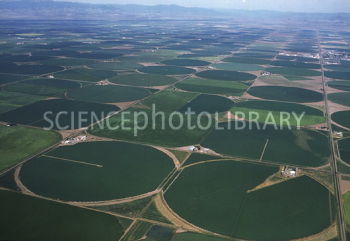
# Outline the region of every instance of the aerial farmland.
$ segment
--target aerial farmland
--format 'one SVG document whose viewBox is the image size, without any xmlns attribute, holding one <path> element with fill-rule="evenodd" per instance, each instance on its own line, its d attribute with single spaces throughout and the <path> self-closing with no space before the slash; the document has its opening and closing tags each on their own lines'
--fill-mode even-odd
<svg viewBox="0 0 350 241">
<path fill-rule="evenodd" d="M 0 240 L 95 241 L 237 241 L 241 240 L 270 241 L 300 240 L 305 241 L 350 241 L 350 32 L 348 20 L 335 20 L 331 17 L 306 17 L 307 24 L 298 17 L 286 14 L 283 18 L 265 18 L 262 23 L 248 19 L 184 19 L 103 21 L 99 20 L 66 20 L 60 25 L 57 21 L 29 20 L 24 24 L 16 20 L 0 20 L 0 214 Z"/>
</svg>

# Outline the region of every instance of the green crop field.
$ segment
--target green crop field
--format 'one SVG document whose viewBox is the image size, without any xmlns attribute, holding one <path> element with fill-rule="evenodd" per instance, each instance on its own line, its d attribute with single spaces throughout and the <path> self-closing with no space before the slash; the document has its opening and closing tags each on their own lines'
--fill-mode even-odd
<svg viewBox="0 0 350 241">
<path fill-rule="evenodd" d="M 135 87 L 112 85 L 103 86 L 97 85 L 88 85 L 88 86 L 81 88 L 76 89 L 72 89 L 68 91 L 67 96 L 73 99 L 81 101 L 93 102 L 104 103 L 109 103 L 128 102 L 137 100 L 142 99 L 150 95 L 151 91 L 148 89 Z"/>
<path fill-rule="evenodd" d="M 60 99 L 53 99 L 40 101 L 24 106 L 8 112 L 0 114 L 0 120 L 10 122 L 28 125 L 58 129 L 79 129 L 83 127 L 86 127 L 94 121 L 101 119 L 111 113 L 119 110 L 117 106 L 96 103 L 92 103 Z M 79 113 L 83 113 L 81 117 L 86 121 L 80 121 Z"/>
<path fill-rule="evenodd" d="M 254 96 L 265 99 L 281 101 L 298 102 L 298 103 L 309 102 L 318 102 L 323 100 L 323 94 L 320 93 L 315 91 L 296 87 L 271 86 L 259 86 L 257 87 L 253 87 L 248 90 L 248 93 Z"/>
<path fill-rule="evenodd" d="M 37 75 L 46 74 L 59 71 L 64 70 L 64 68 L 59 66 L 43 65 L 34 65 L 28 64 L 18 65 L 14 63 L 8 62 L 9 63 L 4 62 L 6 63 L 1 63 L 0 72 L 3 73 L 17 74 L 30 75 Z"/>
<path fill-rule="evenodd" d="M 205 128 L 202 129 L 197 125 L 198 121 L 198 117 L 194 115 L 190 120 L 190 124 L 186 121 L 181 122 L 180 117 L 176 114 L 171 117 L 169 113 L 165 113 L 164 118 L 164 122 L 162 117 L 158 117 L 152 118 L 151 110 L 139 109 L 128 109 L 125 115 L 130 120 L 124 123 L 124 129 L 120 128 L 116 129 L 108 129 L 106 126 L 101 128 L 95 127 L 93 129 L 89 129 L 89 133 L 98 136 L 121 140 L 135 141 L 145 143 L 158 145 L 168 147 L 176 147 L 197 144 L 202 140 L 209 130 Z M 109 125 L 113 127 L 120 126 L 122 125 L 123 116 L 123 112 L 119 113 L 120 114 L 115 115 L 108 119 Z M 207 126 L 211 127 L 207 117 L 202 117 L 201 122 L 202 126 Z M 191 130 L 190 126 L 195 126 L 195 128 Z"/>
<path fill-rule="evenodd" d="M 61 138 L 59 134 L 51 131 L 47 131 L 35 128 L 24 127 L 20 126 L 15 126 L 9 127 L 0 125 L 0 143 L 1 141 L 0 150 L 0 170 L 7 168 L 49 147 L 59 142 Z"/>
<path fill-rule="evenodd" d="M 350 72 L 334 71 L 326 71 L 325 74 L 326 77 L 335 79 L 350 80 Z"/>
<path fill-rule="evenodd" d="M 236 63 L 230 62 L 232 63 L 225 63 L 213 64 L 212 66 L 217 69 L 221 70 L 236 71 L 260 71 L 265 69 L 261 66 L 254 64 L 250 64 Z"/>
<path fill-rule="evenodd" d="M 65 92 L 69 89 L 73 88 L 80 88 L 81 84 L 79 82 L 75 82 L 67 80 L 53 79 L 30 79 L 4 87 L 4 90 L 11 92 L 18 92 L 28 94 L 43 96 L 54 96 L 63 97 Z"/>
<path fill-rule="evenodd" d="M 286 76 L 321 76 L 321 72 L 304 68 L 286 67 L 272 67 L 270 68 L 266 68 L 266 71 L 270 72 L 274 74 L 278 74 Z"/>
<path fill-rule="evenodd" d="M 318 64 L 312 63 L 308 63 L 292 61 L 274 61 L 270 63 L 272 64 L 271 65 L 277 66 L 288 67 L 296 68 L 313 69 L 319 69 L 322 67 Z"/>
<path fill-rule="evenodd" d="M 247 73 L 235 71 L 219 70 L 209 70 L 201 72 L 200 72 L 196 74 L 199 78 L 200 77 L 207 79 L 210 79 L 228 81 L 241 81 L 254 80 L 257 76 Z"/>
<path fill-rule="evenodd" d="M 1 201 L 0 211 L 4 218 L 0 221 L 2 229 L 0 236 L 0 240 L 23 240 L 34 241 L 38 240 L 63 241 L 113 241 L 121 237 L 124 231 L 119 218 L 106 214 L 93 211 L 50 201 L 36 198 L 8 191 L 0 190 L 0 195 Z"/>
<path fill-rule="evenodd" d="M 333 93 L 328 95 L 329 100 L 338 104 L 346 106 L 350 106 L 350 92 L 343 92 L 339 93 Z"/>
<path fill-rule="evenodd" d="M 350 81 L 331 81 L 327 83 L 329 87 L 330 87 L 341 90 L 346 91 L 350 91 Z"/>
<path fill-rule="evenodd" d="M 340 154 L 342 160 L 350 164 L 350 139 L 348 138 L 346 139 L 344 139 L 338 142 L 338 147 Z"/>
<path fill-rule="evenodd" d="M 187 104 L 180 108 L 179 111 L 181 112 L 185 112 L 189 110 L 190 110 L 197 113 L 205 112 L 212 113 L 217 113 L 227 111 L 232 107 L 234 103 L 229 99 L 224 97 L 212 95 L 202 94 L 200 95 L 199 95 Z"/>
<path fill-rule="evenodd" d="M 104 70 L 89 69 L 83 68 L 77 68 L 75 69 L 71 69 L 56 73 L 53 75 L 57 78 L 86 81 L 91 82 L 97 82 L 106 79 L 111 78 L 117 75 L 117 72 Z"/>
<path fill-rule="evenodd" d="M 145 86 L 149 87 L 154 86 L 160 86 L 169 85 L 177 81 L 176 79 L 171 77 L 159 75 L 151 74 L 130 74 L 126 75 L 120 75 L 113 78 L 108 81 L 118 84 L 136 86 Z"/>
<path fill-rule="evenodd" d="M 252 190 L 266 180 L 269 176 L 278 171 L 279 168 L 229 161 L 211 163 L 205 163 L 186 168 L 175 182 L 165 194 L 165 198 L 171 208 L 181 217 L 194 224 L 210 231 L 238 238 L 252 240 L 287 240 L 300 238 L 317 233 L 330 226 L 332 222 L 328 208 L 330 192 L 319 183 L 307 177 L 301 177 L 256 190 Z M 289 195 L 291 191 L 298 195 Z"/>
<path fill-rule="evenodd" d="M 25 79 L 29 78 L 29 76 L 21 75 L 2 74 L 0 74 L 0 85 L 12 82 L 20 81 Z"/>
<path fill-rule="evenodd" d="M 341 111 L 333 113 L 331 117 L 333 121 L 343 126 L 343 127 L 350 128 L 350 111 Z"/>
<path fill-rule="evenodd" d="M 22 106 L 30 104 L 43 99 L 44 98 L 46 97 L 41 96 L 31 95 L 22 93 L 14 92 L 9 92 L 1 90 L 0 93 L 0 114 L 4 113 Z"/>
<path fill-rule="evenodd" d="M 156 110 L 159 111 L 169 112 L 178 110 L 179 109 L 183 106 L 185 105 L 197 96 L 197 93 L 185 92 L 176 91 L 169 89 L 162 91 L 151 96 L 141 102 L 141 103 L 151 109 L 153 104 L 154 105 Z"/>
<path fill-rule="evenodd" d="M 222 60 L 225 62 L 231 62 L 235 63 L 250 64 L 265 65 L 269 65 L 271 62 L 270 60 L 257 58 L 253 58 L 237 57 L 229 57 Z"/>
<path fill-rule="evenodd" d="M 134 61 L 118 61 L 114 62 L 97 62 L 89 63 L 87 66 L 90 68 L 102 70 L 108 70 L 106 71 L 115 70 L 135 70 L 138 68 L 142 67 L 140 64 Z"/>
<path fill-rule="evenodd" d="M 276 128 L 272 125 L 259 125 L 254 123 L 239 121 L 225 123 L 220 123 L 219 127 L 224 129 L 213 130 L 204 140 L 201 145 L 223 154 L 257 160 L 261 159 L 265 161 L 306 166 L 321 166 L 328 162 L 329 151 L 327 135 L 311 130 L 290 130 L 287 128 Z"/>
<path fill-rule="evenodd" d="M 162 61 L 162 63 L 167 65 L 182 66 L 205 66 L 210 64 L 210 62 L 200 60 L 190 59 L 170 59 L 172 60 L 168 60 Z"/>
<path fill-rule="evenodd" d="M 183 67 L 173 66 L 148 66 L 146 67 L 142 67 L 138 69 L 141 73 L 142 72 L 150 74 L 169 75 L 185 75 L 194 73 L 196 71 L 193 69 Z"/>
<path fill-rule="evenodd" d="M 25 164 L 22 168 L 20 175 L 22 181 L 25 186 L 35 193 L 56 199 L 74 201 L 92 201 L 109 200 L 130 197 L 150 192 L 156 189 L 157 187 L 173 168 L 173 162 L 168 156 L 157 150 L 146 146 L 139 145 L 121 142 L 90 142 L 69 146 L 61 147 L 50 152 Z"/>
<path fill-rule="evenodd" d="M 195 78 L 190 78 L 184 80 L 174 85 L 178 88 L 183 90 L 202 93 L 215 94 L 220 94 L 229 96 L 234 95 L 240 95 L 249 87 L 239 82 L 224 81 L 218 80 L 214 80 Z"/>
<path fill-rule="evenodd" d="M 271 101 L 247 101 L 241 102 L 235 104 L 231 111 L 234 115 L 236 111 L 244 114 L 246 118 L 250 118 L 249 117 L 250 112 L 252 116 L 256 113 L 258 115 L 257 120 L 264 124 L 268 116 L 272 114 L 273 118 L 277 123 L 281 123 L 282 118 L 287 116 L 284 115 L 288 115 L 292 118 L 288 118 L 287 122 L 281 124 L 295 126 L 299 124 L 302 126 L 312 125 L 317 124 L 324 123 L 325 119 L 323 111 L 304 105 L 283 102 Z M 300 122 L 298 122 L 297 118 L 300 118 L 302 116 Z"/>
<path fill-rule="evenodd" d="M 185 232 L 186 233 L 181 233 L 177 234 L 173 240 L 176 241 L 226 241 L 229 239 L 218 238 L 220 237 L 209 236 L 197 233 L 193 233 Z"/>
</svg>

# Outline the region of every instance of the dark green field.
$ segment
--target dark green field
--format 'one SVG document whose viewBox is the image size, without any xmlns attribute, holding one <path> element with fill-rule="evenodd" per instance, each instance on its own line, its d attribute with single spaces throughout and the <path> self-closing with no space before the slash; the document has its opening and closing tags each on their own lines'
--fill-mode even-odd
<svg viewBox="0 0 350 241">
<path fill-rule="evenodd" d="M 90 85 L 85 87 L 76 89 L 72 89 L 68 91 L 67 96 L 73 99 L 81 101 L 93 102 L 104 103 L 109 103 L 128 102 L 137 100 L 142 99 L 150 95 L 152 93 L 149 89 L 134 87 L 123 86 L 113 85 L 104 86 L 94 85 Z"/>
<path fill-rule="evenodd" d="M 143 66 L 134 61 L 119 61 L 117 62 L 97 62 L 89 63 L 87 66 L 94 69 L 105 70 L 109 71 L 112 70 L 135 70 L 138 68 L 142 67 Z"/>
<path fill-rule="evenodd" d="M 332 114 L 332 120 L 339 124 L 343 126 L 343 127 L 350 128 L 350 111 L 340 111 Z"/>
<path fill-rule="evenodd" d="M 303 126 L 318 124 L 326 122 L 325 121 L 324 115 L 323 111 L 304 105 L 297 104 L 293 103 L 280 102 L 274 101 L 259 101 L 251 100 L 253 101 L 248 101 L 236 103 L 231 110 L 232 113 L 235 114 L 235 112 L 240 112 L 244 113 L 247 118 L 249 118 L 249 114 L 253 112 L 258 114 L 258 121 L 264 124 L 268 116 L 268 115 L 272 114 L 274 119 L 277 123 L 281 123 L 281 116 L 289 114 L 292 118 L 288 118 L 288 122 L 282 123 L 285 125 L 289 125 L 294 126 L 298 125 L 297 117 L 298 118 L 303 115 L 299 124 Z"/>
<path fill-rule="evenodd" d="M 212 80 L 196 78 L 190 78 L 184 80 L 174 85 L 178 88 L 183 90 L 202 93 L 215 94 L 220 94 L 229 96 L 234 95 L 240 95 L 249 87 L 239 82 L 235 82 L 216 80 Z"/>
<path fill-rule="evenodd" d="M 162 86 L 171 84 L 177 81 L 176 79 L 171 77 L 159 75 L 151 74 L 129 74 L 127 75 L 120 75 L 110 79 L 110 83 L 111 82 L 118 84 L 136 86 L 145 86 L 149 87 L 154 86 Z"/>
<path fill-rule="evenodd" d="M 225 63 L 213 64 L 212 66 L 217 69 L 221 70 L 236 71 L 256 71 L 263 70 L 265 69 L 261 66 L 254 64 L 250 64 L 236 63 L 230 62 L 232 63 Z"/>
<path fill-rule="evenodd" d="M 162 61 L 162 63 L 167 65 L 182 66 L 205 66 L 210 64 L 210 62 L 200 60 L 190 59 L 170 59 L 172 60 L 168 60 Z"/>
<path fill-rule="evenodd" d="M 67 80 L 53 79 L 32 79 L 26 80 L 21 82 L 9 85 L 3 89 L 10 92 L 18 92 L 28 94 L 43 96 L 56 96 L 63 97 L 67 89 L 71 89 L 80 88 L 81 84 L 77 82 Z"/>
<path fill-rule="evenodd" d="M 328 95 L 329 100 L 338 104 L 346 106 L 350 106 L 350 92 L 343 92 L 339 93 L 333 93 Z"/>
<path fill-rule="evenodd" d="M 222 60 L 225 62 L 230 62 L 237 63 L 250 64 L 267 65 L 271 63 L 271 61 L 266 59 L 251 58 L 237 57 L 229 57 Z"/>
<path fill-rule="evenodd" d="M 278 74 L 286 76 L 321 76 L 321 72 L 304 68 L 286 67 L 271 67 L 273 68 L 268 68 L 265 70 L 274 74 Z"/>
<path fill-rule="evenodd" d="M 134 144 L 119 142 L 89 142 L 71 146 L 67 146 L 56 149 L 39 158 L 32 160 L 24 165 L 20 174 L 23 184 L 33 192 L 41 195 L 61 200 L 78 201 L 95 201 L 116 199 L 139 195 L 155 190 L 157 187 L 173 168 L 173 162 L 169 157 L 161 152 L 149 147 Z"/>
<path fill-rule="evenodd" d="M 174 241 L 226 241 L 229 239 L 218 238 L 220 237 L 209 236 L 197 233 L 196 233 L 184 232 L 186 233 L 181 233 L 177 234 L 173 240 Z"/>
<path fill-rule="evenodd" d="M 326 71 L 325 74 L 326 77 L 335 79 L 350 80 L 350 72 L 334 71 Z"/>
<path fill-rule="evenodd" d="M 305 166 L 320 166 L 326 164 L 328 161 L 329 152 L 327 136 L 318 132 L 309 130 L 289 130 L 286 128 L 282 129 L 278 128 L 277 130 L 271 125 L 267 125 L 264 129 L 264 125 L 259 125 L 252 123 L 236 121 L 236 122 L 221 123 L 219 127 L 225 130 L 213 130 L 204 140 L 201 145 L 223 154 L 257 160 L 261 158 L 266 161 L 279 163 L 290 164 Z"/>
<path fill-rule="evenodd" d="M 323 100 L 323 96 L 321 93 L 314 91 L 306 89 L 295 87 L 270 86 L 260 86 L 256 87 L 253 87 L 248 90 L 248 93 L 254 96 L 265 99 L 281 101 L 285 101 L 302 103 L 307 102 L 318 102 Z"/>
<path fill-rule="evenodd" d="M 341 159 L 346 162 L 350 164 L 350 139 L 348 138 L 349 139 L 344 139 L 338 142 L 338 148 L 340 152 Z"/>
<path fill-rule="evenodd" d="M 59 142 L 61 138 L 59 134 L 52 131 L 46 131 L 41 129 L 18 126 L 9 127 L 0 125 L 0 170 L 7 168 L 49 147 Z"/>
<path fill-rule="evenodd" d="M 189 110 L 189 109 L 192 111 L 196 113 L 206 112 L 211 113 L 217 113 L 227 111 L 233 106 L 233 102 L 230 100 L 226 98 L 219 96 L 202 94 L 200 95 L 199 95 L 190 102 L 178 110 L 181 112 L 185 112 Z"/>
<path fill-rule="evenodd" d="M 18 75 L 4 74 L 1 73 L 0 76 L 0 85 L 13 82 L 19 81 L 29 78 L 29 76 L 22 75 Z"/>
<path fill-rule="evenodd" d="M 2 230 L 0 233 L 0 240 L 18 240 L 35 241 L 39 240 L 62 241 L 62 240 L 69 241 L 114 241 L 122 236 L 124 231 L 119 218 L 110 215 L 76 207 L 23 195 L 8 191 L 0 190 L 0 197 L 2 204 L 0 207 L 0 211 L 4 218 L 1 219 L 1 224 Z"/>
<path fill-rule="evenodd" d="M 269 176 L 278 171 L 279 168 L 229 161 L 201 164 L 186 168 L 181 175 L 165 194 L 166 201 L 175 212 L 188 221 L 198 226 L 214 232 L 223 234 L 238 238 L 252 240 L 287 240 L 305 237 L 319 232 L 331 225 L 331 219 L 329 209 L 329 191 L 314 180 L 307 177 L 301 177 L 253 191 L 247 193 L 266 180 Z M 291 192 L 297 195 L 290 195 Z"/>
<path fill-rule="evenodd" d="M 341 90 L 346 91 L 350 91 L 350 81 L 331 81 L 327 83 L 329 87 L 330 87 Z"/>
<path fill-rule="evenodd" d="M 70 69 L 62 72 L 55 73 L 54 76 L 57 78 L 86 81 L 91 82 L 95 82 L 110 78 L 111 78 L 117 75 L 117 72 L 104 70 L 100 70 L 83 68 L 78 68 L 74 69 Z"/>
<path fill-rule="evenodd" d="M 195 72 L 195 70 L 193 69 L 183 67 L 173 66 L 146 66 L 148 67 L 144 67 L 137 69 L 141 72 L 147 73 L 150 74 L 169 75 L 185 75 L 190 74 Z"/>
<path fill-rule="evenodd" d="M 292 61 L 274 61 L 270 63 L 272 64 L 271 65 L 277 66 L 288 67 L 296 68 L 313 69 L 319 69 L 322 67 L 318 64 L 312 63 L 308 63 Z"/>
<path fill-rule="evenodd" d="M 28 64 L 18 65 L 14 63 L 9 62 L 7 63 L 1 63 L 0 72 L 3 73 L 30 75 L 39 75 L 46 74 L 59 71 L 64 70 L 64 68 L 59 66 L 43 65 L 32 65 Z"/>
<path fill-rule="evenodd" d="M 209 70 L 201 72 L 200 72 L 196 74 L 199 78 L 200 77 L 207 79 L 221 80 L 228 81 L 243 81 L 254 80 L 257 76 L 247 73 L 235 71 L 215 70 Z"/>
<path fill-rule="evenodd" d="M 112 112 L 119 111 L 118 107 L 111 105 L 84 102 L 61 99 L 53 99 L 51 100 L 45 100 L 36 102 L 2 114 L 0 116 L 0 120 L 22 124 L 48 128 L 52 127 L 55 129 L 79 129 L 87 126 L 106 116 Z M 83 122 L 79 121 L 79 112 L 84 113 L 81 118 L 87 118 L 87 120 Z M 95 115 L 95 119 L 92 118 L 93 113 Z M 45 120 L 45 112 L 47 117 Z M 56 117 L 58 121 L 56 122 Z"/>
</svg>

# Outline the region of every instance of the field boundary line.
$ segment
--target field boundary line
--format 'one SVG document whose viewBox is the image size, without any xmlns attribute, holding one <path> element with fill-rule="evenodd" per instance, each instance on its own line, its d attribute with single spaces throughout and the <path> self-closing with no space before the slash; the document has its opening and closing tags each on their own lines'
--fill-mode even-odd
<svg viewBox="0 0 350 241">
<path fill-rule="evenodd" d="M 93 163 L 86 162 L 80 161 L 64 158 L 58 157 L 47 155 L 45 155 L 45 154 L 41 156 L 46 157 L 54 159 L 61 160 L 69 162 L 77 163 L 85 165 L 92 166 L 96 167 L 101 168 L 104 166 L 102 165 L 101 165 Z"/>
<path fill-rule="evenodd" d="M 269 139 L 267 139 L 265 144 L 261 155 L 259 159 L 260 163 L 262 161 L 267 147 L 269 143 Z"/>
</svg>

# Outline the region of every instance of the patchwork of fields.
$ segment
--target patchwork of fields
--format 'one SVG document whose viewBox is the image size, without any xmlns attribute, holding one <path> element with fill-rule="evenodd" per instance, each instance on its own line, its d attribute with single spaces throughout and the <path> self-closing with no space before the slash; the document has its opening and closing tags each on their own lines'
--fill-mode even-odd
<svg viewBox="0 0 350 241">
<path fill-rule="evenodd" d="M 288 24 L 278 22 L 260 26 L 222 21 L 175 21 L 162 21 L 109 23 L 96 21 L 74 23 L 67 20 L 67 25 L 57 26 L 49 22 L 33 24 L 32 29 L 13 23 L 0 23 L 5 32 L 0 34 L 0 209 L 2 215 L 0 240 L 57 240 L 78 241 L 82 240 L 159 241 L 209 241 L 252 240 L 263 241 L 294 240 L 317 241 L 338 240 L 344 223 L 344 231 L 350 231 L 350 70 L 350 60 L 340 59 L 336 64 L 328 52 L 349 53 L 349 49 L 336 43 L 350 44 L 350 32 L 344 28 L 334 32 L 329 25 L 322 29 L 304 28 L 298 25 L 292 30 Z M 42 33 L 42 35 L 22 35 L 29 32 Z M 182 115 L 189 115 L 191 119 L 183 120 Z M 153 119 L 155 112 L 160 113 Z"/>
</svg>

